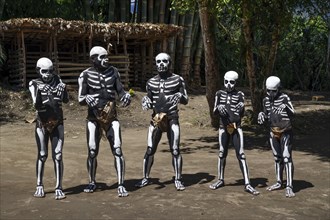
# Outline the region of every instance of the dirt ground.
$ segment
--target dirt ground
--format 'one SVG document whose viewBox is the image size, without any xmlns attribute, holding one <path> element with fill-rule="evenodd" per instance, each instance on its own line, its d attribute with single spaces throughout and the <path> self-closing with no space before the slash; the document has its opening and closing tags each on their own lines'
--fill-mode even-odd
<svg viewBox="0 0 330 220">
<path fill-rule="evenodd" d="M 209 190 L 209 184 L 217 179 L 218 132 L 209 125 L 208 109 L 205 96 L 191 94 L 189 105 L 180 107 L 181 137 L 181 148 L 183 159 L 183 177 L 186 187 L 186 191 L 176 191 L 172 179 L 174 174 L 171 162 L 171 158 L 165 134 L 160 142 L 151 173 L 152 184 L 140 189 L 133 186 L 142 176 L 142 162 L 146 147 L 147 129 L 151 112 L 142 111 L 140 103 L 143 92 L 136 92 L 131 105 L 126 109 L 119 109 L 119 117 L 122 127 L 122 147 L 126 162 L 125 184 L 129 192 L 129 196 L 124 198 L 117 197 L 117 180 L 114 168 L 112 154 L 106 141 L 102 140 L 99 154 L 97 175 L 98 187 L 95 193 L 89 194 L 82 192 L 88 181 L 86 166 L 87 150 L 85 136 L 85 121 L 86 109 L 77 104 L 76 93 L 72 93 L 70 102 L 64 106 L 65 121 L 64 170 L 63 185 L 67 198 L 63 200 L 54 200 L 55 179 L 51 154 L 46 163 L 44 178 L 46 197 L 41 199 L 33 197 L 36 182 L 35 171 L 35 164 L 37 153 L 34 135 L 34 123 L 28 123 L 33 115 L 28 92 L 18 92 L 1 90 L 0 133 L 0 167 L 1 171 L 0 192 L 0 219 L 151 219 L 320 219 L 330 219 L 330 169 L 329 156 L 330 104 L 329 95 L 321 102 L 311 102 L 311 94 L 290 93 L 297 112 L 294 122 L 294 147 L 293 158 L 295 169 L 293 185 L 296 197 L 287 199 L 283 190 L 271 192 L 266 191 L 266 187 L 275 182 L 273 156 L 267 144 L 266 127 L 245 124 L 243 128 L 245 133 L 245 151 L 249 167 L 251 183 L 262 193 L 257 197 L 244 192 L 244 183 L 233 148 L 230 146 L 225 175 L 226 186 L 217 190 Z"/>
</svg>

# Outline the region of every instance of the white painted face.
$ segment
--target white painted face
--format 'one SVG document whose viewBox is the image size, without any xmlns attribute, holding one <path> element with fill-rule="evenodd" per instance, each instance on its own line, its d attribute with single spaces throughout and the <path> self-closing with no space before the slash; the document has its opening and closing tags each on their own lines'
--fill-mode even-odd
<svg viewBox="0 0 330 220">
<path fill-rule="evenodd" d="M 235 87 L 236 81 L 238 78 L 238 73 L 234 71 L 229 71 L 225 73 L 224 78 L 224 85 L 226 89 L 228 92 L 232 91 Z"/>
<path fill-rule="evenodd" d="M 53 77 L 54 77 L 54 73 L 53 64 L 51 60 L 45 57 L 42 58 L 41 58 L 37 61 L 36 68 L 37 72 L 40 76 L 42 80 L 42 81 L 46 82 L 50 82 Z"/>
<path fill-rule="evenodd" d="M 95 67 L 98 68 L 104 68 L 108 67 L 109 60 L 108 59 L 108 53 L 105 48 L 98 46 L 96 46 L 92 48 L 90 52 L 90 56 Z"/>
<path fill-rule="evenodd" d="M 273 100 L 277 95 L 279 91 L 280 85 L 280 79 L 277 77 L 275 76 L 271 76 L 267 78 L 266 83 L 267 95 Z"/>
<path fill-rule="evenodd" d="M 169 55 L 165 53 L 161 53 L 157 55 L 155 59 L 156 61 L 157 71 L 161 73 L 163 72 L 167 72 L 169 68 L 170 62 L 171 60 Z"/>
</svg>

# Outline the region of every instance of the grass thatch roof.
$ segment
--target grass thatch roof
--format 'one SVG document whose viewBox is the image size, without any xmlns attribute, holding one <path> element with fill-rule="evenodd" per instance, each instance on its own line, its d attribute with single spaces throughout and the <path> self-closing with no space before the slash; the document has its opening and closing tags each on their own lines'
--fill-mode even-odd
<svg viewBox="0 0 330 220">
<path fill-rule="evenodd" d="M 0 21 L 0 32 L 3 36 L 1 37 L 6 37 L 7 34 L 11 35 L 20 31 L 24 31 L 24 33 L 32 32 L 47 33 L 54 33 L 58 36 L 76 37 L 80 35 L 107 38 L 109 39 L 117 37 L 124 37 L 127 39 L 139 39 L 158 40 L 173 36 L 181 35 L 183 28 L 175 25 L 144 23 L 99 23 L 92 21 L 65 20 L 61 18 L 38 18 L 34 19 L 30 18 L 17 18 L 4 21 Z"/>
</svg>

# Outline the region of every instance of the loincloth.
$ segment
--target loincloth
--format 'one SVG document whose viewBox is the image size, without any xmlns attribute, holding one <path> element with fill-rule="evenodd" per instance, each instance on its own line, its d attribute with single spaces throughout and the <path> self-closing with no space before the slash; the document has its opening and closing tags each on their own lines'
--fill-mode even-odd
<svg viewBox="0 0 330 220">
<path fill-rule="evenodd" d="M 155 127 L 157 127 L 161 129 L 161 131 L 166 132 L 168 129 L 168 121 L 167 114 L 165 113 L 157 113 L 152 119 L 152 121 Z"/>
<path fill-rule="evenodd" d="M 101 126 L 105 131 L 107 131 L 113 121 L 116 120 L 117 116 L 115 103 L 110 101 L 104 106 L 104 108 L 103 109 L 99 109 L 94 111 L 94 114 L 95 118 L 87 118 L 90 120 L 96 120 Z"/>
<path fill-rule="evenodd" d="M 234 123 L 231 123 L 226 126 L 227 132 L 231 135 L 237 128 L 235 121 Z"/>
<path fill-rule="evenodd" d="M 271 131 L 273 134 L 275 138 L 280 139 L 282 135 L 287 129 L 288 128 L 273 127 L 271 127 Z"/>
<path fill-rule="evenodd" d="M 63 123 L 63 120 L 57 119 L 49 119 L 48 121 L 44 122 L 40 120 L 36 121 L 40 123 L 40 125 L 50 133 L 52 133 L 55 128 L 60 124 Z"/>
</svg>

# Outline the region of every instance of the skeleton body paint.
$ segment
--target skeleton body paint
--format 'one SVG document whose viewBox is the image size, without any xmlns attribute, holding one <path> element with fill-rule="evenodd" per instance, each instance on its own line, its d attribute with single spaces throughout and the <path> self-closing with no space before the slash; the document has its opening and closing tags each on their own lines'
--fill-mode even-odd
<svg viewBox="0 0 330 220">
<path fill-rule="evenodd" d="M 172 162 L 175 174 L 174 184 L 177 190 L 180 191 L 185 189 L 183 184 L 181 175 L 182 173 L 182 157 L 180 153 L 180 131 L 178 109 L 178 104 L 188 104 L 188 96 L 185 87 L 185 82 L 181 76 L 169 72 L 169 66 L 171 61 L 169 55 L 165 53 L 161 53 L 156 56 L 156 62 L 158 75 L 148 80 L 146 87 L 147 95 L 142 100 L 142 107 L 144 110 L 151 109 L 153 110 L 152 117 L 148 131 L 147 144 L 147 148 L 143 162 L 143 179 L 136 184 L 137 187 L 145 187 L 150 181 L 150 174 L 154 159 L 154 155 L 156 151 L 163 132 L 166 132 L 172 156 Z"/>
<path fill-rule="evenodd" d="M 244 113 L 244 93 L 235 89 L 236 81 L 238 79 L 238 75 L 235 71 L 230 71 L 225 74 L 224 78 L 224 82 L 225 90 L 220 90 L 216 92 L 214 108 L 213 112 L 220 115 L 219 140 L 218 170 L 218 180 L 214 183 L 210 185 L 210 188 L 215 190 L 216 189 L 224 186 L 224 174 L 226 162 L 226 158 L 228 153 L 228 147 L 231 139 L 236 152 L 236 156 L 238 160 L 241 171 L 242 172 L 245 184 L 245 191 L 257 196 L 260 193 L 252 187 L 250 183 L 248 167 L 244 150 L 244 145 L 243 132 L 241 126 L 241 119 Z"/>
<path fill-rule="evenodd" d="M 52 157 L 54 166 L 56 182 L 55 189 L 55 200 L 63 199 L 66 197 L 62 190 L 63 165 L 62 154 L 64 139 L 64 131 L 63 118 L 62 103 L 66 103 L 69 101 L 66 86 L 61 80 L 59 76 L 54 73 L 52 61 L 47 58 L 40 58 L 37 63 L 36 70 L 40 78 L 29 81 L 29 88 L 37 115 L 36 121 L 35 136 L 38 149 L 38 155 L 36 164 L 37 188 L 34 196 L 40 198 L 45 196 L 44 188 L 43 184 L 44 168 L 48 155 L 48 142 L 51 141 Z"/>
<path fill-rule="evenodd" d="M 263 100 L 263 111 L 258 114 L 258 123 L 263 124 L 267 119 L 270 127 L 270 132 L 269 141 L 273 154 L 275 162 L 275 167 L 276 183 L 266 189 L 270 191 L 281 189 L 283 182 L 283 171 L 286 170 L 286 183 L 285 194 L 288 198 L 296 196 L 294 195 L 292 181 L 293 183 L 293 175 L 294 169 L 292 157 L 292 137 L 293 139 L 291 119 L 294 113 L 294 109 L 292 104 L 288 95 L 280 92 L 280 78 L 273 76 L 269 76 L 266 81 L 267 95 Z"/>
<path fill-rule="evenodd" d="M 83 191 L 87 193 L 91 193 L 95 191 L 96 187 L 96 179 L 97 159 L 101 137 L 103 132 L 104 132 L 110 146 L 114 159 L 115 168 L 117 172 L 118 184 L 118 197 L 125 197 L 129 195 L 124 185 L 125 162 L 121 147 L 122 144 L 120 123 L 117 118 L 116 109 L 116 95 L 118 95 L 123 107 L 129 106 L 131 98 L 129 94 L 125 92 L 122 84 L 120 80 L 120 76 L 117 69 L 108 63 L 108 56 L 107 52 L 104 48 L 96 46 L 91 49 L 90 56 L 93 66 L 83 71 L 80 75 L 78 81 L 79 86 L 78 97 L 79 103 L 83 105 L 87 104 L 88 108 L 88 112 L 86 125 L 87 131 L 87 148 L 88 152 L 87 163 L 87 167 L 89 178 L 89 184 Z"/>
</svg>

